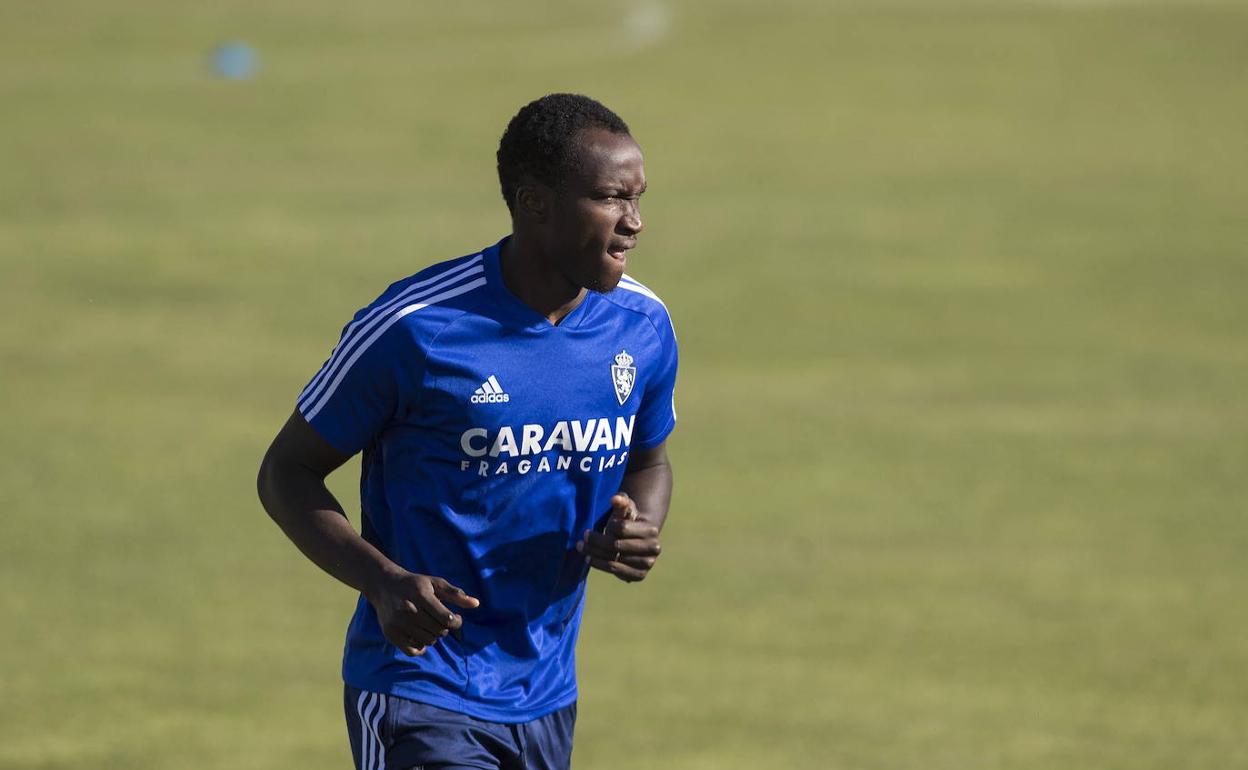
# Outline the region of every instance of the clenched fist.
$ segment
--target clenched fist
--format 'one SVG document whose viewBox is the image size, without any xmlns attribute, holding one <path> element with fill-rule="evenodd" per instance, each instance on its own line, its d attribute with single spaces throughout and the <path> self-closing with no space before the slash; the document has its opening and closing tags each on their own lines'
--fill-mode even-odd
<svg viewBox="0 0 1248 770">
<path fill-rule="evenodd" d="M 612 507 L 610 516 L 602 532 L 586 531 L 576 550 L 586 555 L 586 562 L 592 567 L 612 574 L 623 581 L 632 582 L 643 580 L 654 565 L 661 551 L 658 527 L 643 520 L 632 498 L 624 492 L 620 492 L 611 498 Z"/>
</svg>

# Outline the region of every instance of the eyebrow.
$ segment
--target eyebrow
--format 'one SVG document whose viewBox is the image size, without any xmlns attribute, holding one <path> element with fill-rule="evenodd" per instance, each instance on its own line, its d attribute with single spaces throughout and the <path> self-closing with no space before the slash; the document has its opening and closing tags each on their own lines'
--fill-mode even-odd
<svg viewBox="0 0 1248 770">
<path fill-rule="evenodd" d="M 624 185 L 603 184 L 605 185 L 595 185 L 593 188 L 596 193 L 621 193 L 629 191 Z M 647 189 L 647 185 L 642 185 L 636 194 L 640 195 L 645 193 Z"/>
</svg>

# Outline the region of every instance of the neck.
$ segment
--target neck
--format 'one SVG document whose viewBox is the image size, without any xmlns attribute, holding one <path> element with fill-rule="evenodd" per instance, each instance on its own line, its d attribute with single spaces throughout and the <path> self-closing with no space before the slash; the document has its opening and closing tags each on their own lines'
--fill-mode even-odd
<svg viewBox="0 0 1248 770">
<path fill-rule="evenodd" d="M 546 253 L 535 240 L 520 233 L 513 233 L 503 245 L 500 254 L 500 270 L 505 287 L 522 302 L 547 319 L 551 324 L 556 325 L 581 303 L 587 290 L 571 282 L 559 271 L 550 266 Z"/>
</svg>

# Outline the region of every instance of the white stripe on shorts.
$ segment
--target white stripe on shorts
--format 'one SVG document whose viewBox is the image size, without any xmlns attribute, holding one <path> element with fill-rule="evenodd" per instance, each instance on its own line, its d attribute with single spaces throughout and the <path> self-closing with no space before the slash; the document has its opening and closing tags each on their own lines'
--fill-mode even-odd
<svg viewBox="0 0 1248 770">
<path fill-rule="evenodd" d="M 360 720 L 360 765 L 362 770 L 385 770 L 384 746 L 379 735 L 381 720 L 386 711 L 385 695 L 362 691 L 357 701 L 357 714 Z"/>
</svg>

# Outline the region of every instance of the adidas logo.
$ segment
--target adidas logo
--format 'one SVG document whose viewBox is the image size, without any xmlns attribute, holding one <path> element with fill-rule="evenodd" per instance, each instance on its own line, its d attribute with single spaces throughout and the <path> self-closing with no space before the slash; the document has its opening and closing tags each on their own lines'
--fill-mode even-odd
<svg viewBox="0 0 1248 770">
<path fill-rule="evenodd" d="M 501 385 L 494 375 L 490 375 L 488 379 L 479 387 L 475 390 L 474 394 L 470 397 L 470 401 L 475 404 L 488 403 L 507 403 L 510 399 L 509 394 L 505 393 Z"/>
</svg>

